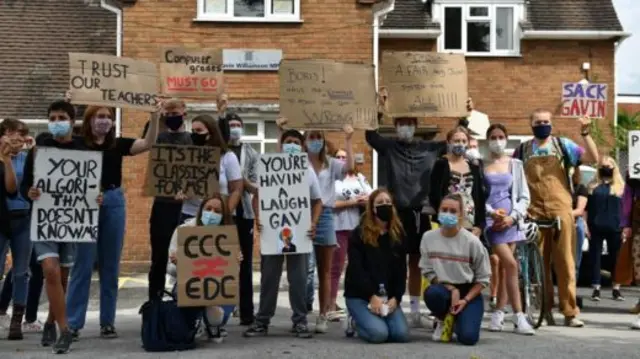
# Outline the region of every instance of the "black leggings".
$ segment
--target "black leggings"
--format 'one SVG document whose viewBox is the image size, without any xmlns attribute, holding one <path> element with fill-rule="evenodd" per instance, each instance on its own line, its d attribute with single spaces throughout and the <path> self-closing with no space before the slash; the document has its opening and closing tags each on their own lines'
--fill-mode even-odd
<svg viewBox="0 0 640 359">
<path fill-rule="evenodd" d="M 606 240 L 608 252 L 613 264 L 611 270 L 611 278 L 613 279 L 615 275 L 615 265 L 618 253 L 621 246 L 621 231 L 617 230 L 606 230 L 595 227 L 590 228 L 591 233 L 589 255 L 591 259 L 592 269 L 592 285 L 600 285 L 601 277 L 601 260 L 603 248 L 603 241 Z"/>
<path fill-rule="evenodd" d="M 179 224 L 179 220 L 181 215 L 182 203 L 171 202 L 167 202 L 155 200 L 151 210 L 150 225 L 151 263 L 148 279 L 149 283 L 148 294 L 150 299 L 160 296 L 165 287 L 166 270 L 168 259 L 168 252 L 170 243 L 173 233 Z"/>
</svg>

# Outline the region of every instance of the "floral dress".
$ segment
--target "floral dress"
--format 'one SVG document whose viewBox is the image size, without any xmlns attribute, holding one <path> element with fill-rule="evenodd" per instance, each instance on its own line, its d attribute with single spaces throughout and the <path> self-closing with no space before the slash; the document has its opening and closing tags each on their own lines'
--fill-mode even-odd
<svg viewBox="0 0 640 359">
<path fill-rule="evenodd" d="M 462 227 L 469 229 L 473 227 L 475 215 L 475 207 L 472 195 L 473 183 L 473 176 L 471 172 L 469 172 L 462 174 L 451 169 L 448 190 L 448 194 L 461 194 L 463 201 L 463 219 Z"/>
</svg>

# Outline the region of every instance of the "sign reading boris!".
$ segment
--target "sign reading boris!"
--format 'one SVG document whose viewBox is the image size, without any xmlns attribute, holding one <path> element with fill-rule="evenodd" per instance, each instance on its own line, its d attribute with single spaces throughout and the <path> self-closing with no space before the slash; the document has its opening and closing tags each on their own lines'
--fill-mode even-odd
<svg viewBox="0 0 640 359">
<path fill-rule="evenodd" d="M 34 162 L 34 187 L 40 190 L 40 198 L 33 202 L 33 214 L 31 218 L 31 240 L 35 242 L 42 241 L 65 242 L 95 242 L 98 236 L 99 214 L 100 205 L 96 202 L 101 191 L 102 161 L 102 152 L 66 150 L 50 147 L 41 147 L 36 150 Z"/>
<path fill-rule="evenodd" d="M 158 100 L 157 96 L 158 86 L 158 73 L 156 65 L 150 62 L 115 56 L 78 53 L 69 53 L 69 66 L 70 88 L 73 104 L 93 105 L 115 107 L 131 108 L 150 112 L 155 111 Z"/>
<path fill-rule="evenodd" d="M 266 154 L 261 156 L 258 169 L 259 179 L 259 206 L 261 222 L 263 228 L 261 234 L 261 254 L 266 255 L 292 254 L 299 253 L 310 253 L 312 249 L 312 242 L 307 234 L 311 223 L 311 209 L 309 173 L 309 166 L 307 154 L 280 154 Z"/>
<path fill-rule="evenodd" d="M 176 254 L 177 268 L 177 282 L 178 306 L 183 307 L 222 305 L 234 305 L 238 303 L 238 285 L 239 267 L 237 259 L 240 252 L 236 226 L 228 225 L 224 226 L 212 226 L 182 227 L 178 228 L 178 249 Z"/>
<path fill-rule="evenodd" d="M 146 196 L 173 197 L 179 193 L 191 197 L 204 198 L 210 196 L 219 191 L 219 171 L 221 151 L 219 147 L 201 146 L 167 145 L 154 145 L 150 151 L 145 189 Z"/>
<path fill-rule="evenodd" d="M 566 117 L 578 117 L 605 118 L 608 94 L 608 84 L 599 83 L 577 83 L 563 83 L 562 92 L 562 105 L 561 116 Z"/>
</svg>

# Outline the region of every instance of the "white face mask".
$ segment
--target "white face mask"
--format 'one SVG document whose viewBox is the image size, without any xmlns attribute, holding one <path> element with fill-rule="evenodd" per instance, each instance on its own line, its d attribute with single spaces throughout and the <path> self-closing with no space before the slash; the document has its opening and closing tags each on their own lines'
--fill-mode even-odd
<svg viewBox="0 0 640 359">
<path fill-rule="evenodd" d="M 414 135 L 415 131 L 415 127 L 413 126 L 402 125 L 397 127 L 396 130 L 399 138 L 406 140 L 410 140 Z"/>
<path fill-rule="evenodd" d="M 507 141 L 503 139 L 499 139 L 497 140 L 493 140 L 489 141 L 489 148 L 492 153 L 497 154 L 503 154 L 505 151 L 507 143 Z"/>
<path fill-rule="evenodd" d="M 467 150 L 466 155 L 469 159 L 476 160 L 481 159 L 482 157 L 482 156 L 477 148 L 475 148 Z"/>
</svg>

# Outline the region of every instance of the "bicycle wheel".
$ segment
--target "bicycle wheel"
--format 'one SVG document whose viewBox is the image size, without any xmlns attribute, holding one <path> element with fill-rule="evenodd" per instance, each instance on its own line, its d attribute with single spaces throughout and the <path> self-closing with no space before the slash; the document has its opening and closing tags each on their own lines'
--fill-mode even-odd
<svg viewBox="0 0 640 359">
<path fill-rule="evenodd" d="M 525 255 L 526 263 L 526 269 L 527 273 L 523 273 L 523 278 L 526 274 L 526 281 L 520 286 L 523 306 L 523 310 L 532 326 L 536 329 L 540 327 L 544 319 L 545 305 L 544 299 L 545 295 L 544 274 L 543 270 L 544 266 L 541 253 L 535 242 L 527 244 L 523 251 Z"/>
</svg>

